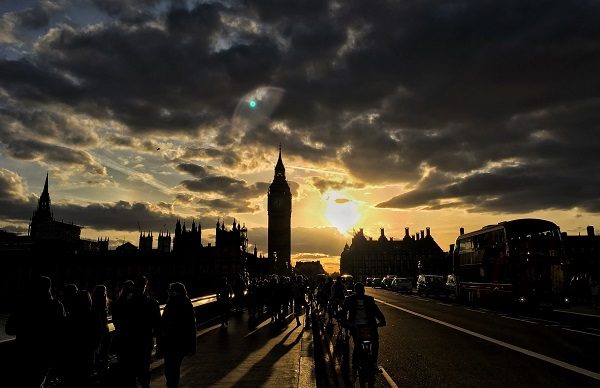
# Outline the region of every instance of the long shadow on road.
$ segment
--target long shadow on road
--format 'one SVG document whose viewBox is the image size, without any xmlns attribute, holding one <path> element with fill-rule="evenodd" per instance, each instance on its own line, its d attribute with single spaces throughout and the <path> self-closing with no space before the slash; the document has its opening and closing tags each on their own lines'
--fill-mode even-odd
<svg viewBox="0 0 600 388">
<path fill-rule="evenodd" d="M 301 340 L 302 330 L 292 343 L 286 343 L 293 332 L 299 328 L 290 329 L 290 317 L 282 324 L 270 324 L 266 322 L 257 322 L 257 328 L 248 327 L 246 314 L 231 317 L 228 328 L 216 328 L 200 336 L 197 341 L 197 352 L 194 356 L 185 358 L 181 370 L 181 387 L 211 386 L 216 385 L 224 386 L 241 385 L 248 386 L 251 382 L 259 385 L 267 381 L 273 372 L 275 364 Z M 153 371 L 153 385 L 164 386 L 163 367 Z"/>
</svg>

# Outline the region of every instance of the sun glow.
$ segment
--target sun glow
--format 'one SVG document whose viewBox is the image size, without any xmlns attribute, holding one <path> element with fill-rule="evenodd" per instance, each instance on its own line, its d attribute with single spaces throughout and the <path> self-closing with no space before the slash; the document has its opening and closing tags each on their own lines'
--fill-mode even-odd
<svg viewBox="0 0 600 388">
<path fill-rule="evenodd" d="M 323 197 L 326 202 L 325 215 L 331 225 L 335 227 L 343 234 L 348 233 L 356 224 L 359 221 L 360 215 L 359 209 L 357 203 L 336 191 L 330 191 L 325 193 Z"/>
</svg>

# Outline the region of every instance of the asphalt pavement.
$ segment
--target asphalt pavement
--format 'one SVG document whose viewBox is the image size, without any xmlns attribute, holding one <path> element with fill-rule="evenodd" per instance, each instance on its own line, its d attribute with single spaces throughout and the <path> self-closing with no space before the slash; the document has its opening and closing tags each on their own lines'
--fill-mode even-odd
<svg viewBox="0 0 600 388">
<path fill-rule="evenodd" d="M 578 321 L 564 314 L 532 311 L 504 312 L 489 309 L 465 306 L 442 298 L 424 298 L 413 295 L 404 295 L 385 290 L 367 288 L 367 294 L 375 297 L 387 321 L 387 326 L 380 329 L 380 351 L 379 362 L 391 382 L 378 378 L 378 386 L 395 385 L 407 387 L 600 387 L 600 328 L 590 323 L 590 319 Z"/>
</svg>

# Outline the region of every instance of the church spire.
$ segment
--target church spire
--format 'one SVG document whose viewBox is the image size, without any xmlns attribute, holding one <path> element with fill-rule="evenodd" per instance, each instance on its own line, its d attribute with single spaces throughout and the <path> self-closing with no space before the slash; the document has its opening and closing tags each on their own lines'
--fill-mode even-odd
<svg viewBox="0 0 600 388">
<path fill-rule="evenodd" d="M 37 210 L 40 216 L 44 216 L 48 218 L 51 218 L 50 206 L 51 204 L 48 187 L 48 173 L 47 173 L 43 190 L 38 201 L 38 208 Z"/>
<path fill-rule="evenodd" d="M 46 177 L 43 191 L 42 195 L 46 194 L 49 195 L 48 190 L 48 178 L 49 176 L 48 171 Z"/>
</svg>

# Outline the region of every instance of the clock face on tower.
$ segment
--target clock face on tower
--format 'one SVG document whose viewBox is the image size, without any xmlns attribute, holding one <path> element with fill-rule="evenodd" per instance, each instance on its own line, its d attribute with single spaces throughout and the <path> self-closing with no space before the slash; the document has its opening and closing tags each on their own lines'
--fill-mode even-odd
<svg viewBox="0 0 600 388">
<path fill-rule="evenodd" d="M 274 198 L 273 201 L 273 205 L 275 210 L 281 210 L 283 206 L 283 199 L 281 198 Z"/>
</svg>

